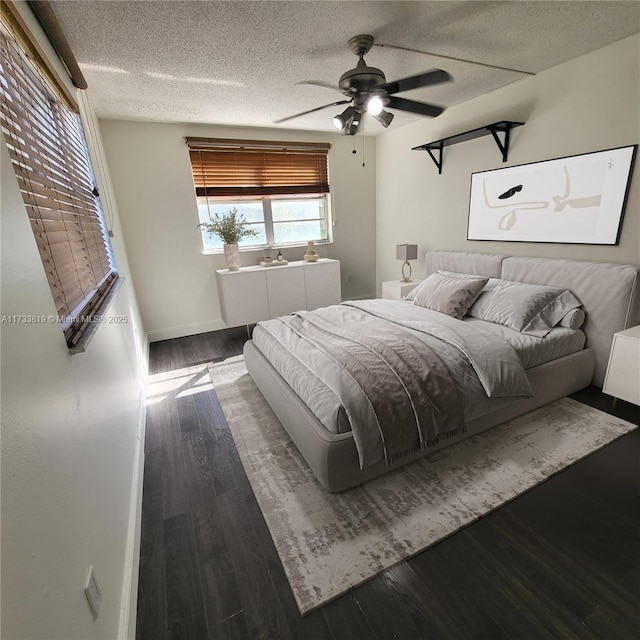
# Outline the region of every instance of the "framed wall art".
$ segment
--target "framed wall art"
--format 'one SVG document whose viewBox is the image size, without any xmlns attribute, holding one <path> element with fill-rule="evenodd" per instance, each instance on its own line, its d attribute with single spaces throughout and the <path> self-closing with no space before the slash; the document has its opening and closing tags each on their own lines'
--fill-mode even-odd
<svg viewBox="0 0 640 640">
<path fill-rule="evenodd" d="M 481 240 L 617 245 L 634 162 L 638 144 L 619 148 L 487 171 L 472 174 L 467 240 Z"/>
</svg>

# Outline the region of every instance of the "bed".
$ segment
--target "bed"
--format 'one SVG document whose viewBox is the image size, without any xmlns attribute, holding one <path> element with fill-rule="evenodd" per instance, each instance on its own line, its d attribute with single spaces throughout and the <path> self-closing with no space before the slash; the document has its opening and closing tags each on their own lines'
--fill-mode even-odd
<svg viewBox="0 0 640 640">
<path fill-rule="evenodd" d="M 417 301 L 363 300 L 258 324 L 244 350 L 248 372 L 324 488 L 338 493 L 592 384 L 602 387 L 613 333 L 640 323 L 640 266 L 459 252 L 437 251 L 426 254 L 426 275 L 430 281 L 460 278 L 480 292 L 460 320 L 418 305 Z M 568 291 L 561 310 L 563 322 L 545 317 L 541 326 L 530 320 L 525 330 L 500 322 L 488 321 L 482 308 L 490 289 L 499 298 L 503 283 L 522 283 L 522 288 L 544 285 Z M 361 328 L 370 324 L 372 334 L 385 337 L 376 360 L 359 362 L 359 353 L 373 351 Z M 340 375 L 356 397 L 369 384 L 369 395 L 356 398 L 350 410 L 333 377 Z M 388 363 L 392 350 L 401 352 L 390 380 L 382 382 L 376 362 Z M 341 319 L 335 345 L 327 346 L 325 324 L 338 322 L 336 312 Z M 564 305 L 575 315 L 584 311 L 584 323 L 577 330 L 567 323 Z M 390 400 L 404 390 L 409 398 L 408 408 L 395 410 Z M 354 338 L 353 328 L 357 328 L 355 355 L 340 340 Z M 366 384 L 357 379 L 349 367 L 362 370 Z M 402 426 L 423 411 L 415 426 Z M 429 362 L 429 374 L 419 369 L 419 362 Z M 512 300 L 515 289 L 507 289 L 506 300 Z"/>
</svg>

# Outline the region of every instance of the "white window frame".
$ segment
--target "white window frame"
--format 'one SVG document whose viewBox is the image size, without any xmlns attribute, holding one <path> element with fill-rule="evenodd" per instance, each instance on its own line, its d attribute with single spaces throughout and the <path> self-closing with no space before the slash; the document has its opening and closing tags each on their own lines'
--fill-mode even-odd
<svg viewBox="0 0 640 640">
<path fill-rule="evenodd" d="M 248 223 L 249 227 L 263 223 L 265 227 L 266 243 L 246 245 L 241 244 L 239 248 L 241 252 L 263 250 L 269 248 L 303 247 L 307 245 L 308 240 L 312 240 L 317 245 L 324 245 L 333 243 L 333 230 L 331 200 L 330 193 L 323 194 L 292 194 L 238 197 L 234 198 L 219 198 L 203 196 L 197 197 L 198 211 L 200 206 L 207 203 L 219 205 L 228 203 L 229 209 L 241 202 L 261 202 L 264 216 L 264 222 Z M 284 243 L 275 243 L 271 202 L 276 201 L 296 201 L 299 200 L 322 200 L 325 213 L 324 217 L 307 219 L 292 219 L 291 222 L 299 222 L 324 220 L 327 231 L 326 239 L 316 238 L 308 238 L 303 241 Z M 208 249 L 205 244 L 208 233 L 203 228 L 201 238 L 204 255 L 223 254 L 223 249 Z"/>
</svg>

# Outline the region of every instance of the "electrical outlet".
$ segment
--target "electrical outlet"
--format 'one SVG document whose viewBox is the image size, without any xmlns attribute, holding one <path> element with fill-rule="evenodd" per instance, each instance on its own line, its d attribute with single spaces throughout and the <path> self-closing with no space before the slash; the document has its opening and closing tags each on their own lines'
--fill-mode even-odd
<svg viewBox="0 0 640 640">
<path fill-rule="evenodd" d="M 89 566 L 87 578 L 85 584 L 84 592 L 86 597 L 94 619 L 97 619 L 102 595 L 94 571 L 93 566 Z"/>
<path fill-rule="evenodd" d="M 346 283 L 351 283 L 352 281 L 352 275 L 350 274 L 346 274 Z"/>
</svg>

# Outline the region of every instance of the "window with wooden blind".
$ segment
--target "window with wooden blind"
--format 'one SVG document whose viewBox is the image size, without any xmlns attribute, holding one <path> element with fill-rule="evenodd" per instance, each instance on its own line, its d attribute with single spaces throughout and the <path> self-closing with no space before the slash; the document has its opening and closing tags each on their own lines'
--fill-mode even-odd
<svg viewBox="0 0 640 640">
<path fill-rule="evenodd" d="M 216 214 L 223 214 L 235 208 L 257 234 L 242 240 L 239 245 L 244 248 L 277 247 L 304 245 L 309 240 L 319 243 L 331 241 L 328 163 L 329 144 L 198 138 L 187 137 L 186 141 L 189 149 L 200 222 L 206 222 Z M 222 240 L 215 235 L 202 231 L 204 252 L 219 252 L 222 248 Z"/>
<path fill-rule="evenodd" d="M 28 38 L 18 32 L 3 11 L 0 35 L 0 123 L 57 310 L 58 318 L 70 348 L 80 351 L 83 340 L 99 320 L 109 296 L 115 289 L 118 278 L 102 213 L 80 117 L 48 76 L 29 49 Z"/>
</svg>

